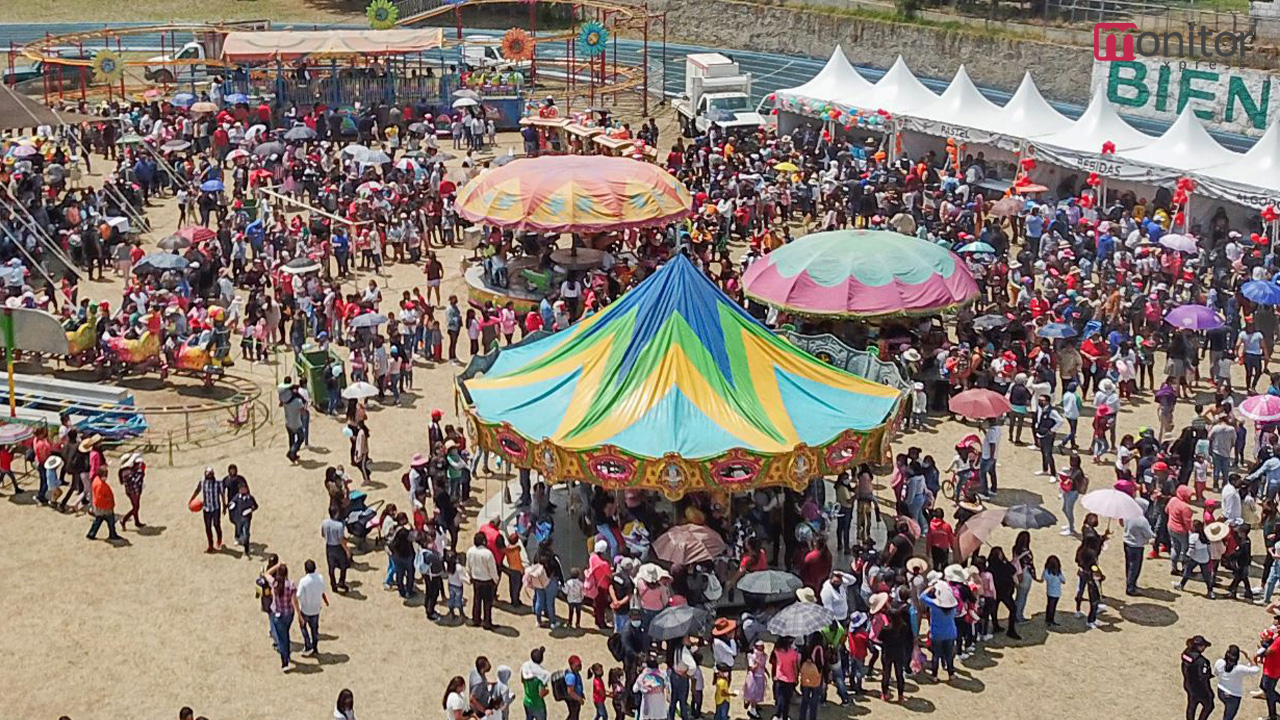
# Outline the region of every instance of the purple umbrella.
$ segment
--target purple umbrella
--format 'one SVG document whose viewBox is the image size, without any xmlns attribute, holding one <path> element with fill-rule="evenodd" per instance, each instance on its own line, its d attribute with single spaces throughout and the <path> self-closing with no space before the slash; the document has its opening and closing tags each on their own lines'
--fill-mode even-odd
<svg viewBox="0 0 1280 720">
<path fill-rule="evenodd" d="M 1216 329 L 1224 326 L 1224 321 L 1213 309 L 1203 305 L 1190 304 L 1181 306 L 1170 311 L 1165 317 L 1165 321 L 1171 325 L 1183 329 L 1202 331 Z"/>
</svg>

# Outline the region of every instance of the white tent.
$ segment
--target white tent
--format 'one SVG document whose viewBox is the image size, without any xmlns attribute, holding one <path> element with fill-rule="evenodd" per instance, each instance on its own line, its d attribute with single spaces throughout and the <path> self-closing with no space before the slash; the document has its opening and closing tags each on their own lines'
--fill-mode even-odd
<svg viewBox="0 0 1280 720">
<path fill-rule="evenodd" d="M 1178 175 L 1238 161 L 1242 156 L 1222 146 L 1208 134 L 1192 108 L 1188 106 L 1162 136 L 1149 144 L 1130 150 L 1121 150 L 1117 153 L 1124 159 L 1158 168 L 1164 168 Z"/>
<path fill-rule="evenodd" d="M 798 87 L 776 91 L 779 97 L 791 97 L 813 101 L 860 107 L 865 98 L 873 91 L 873 84 L 858 73 L 848 60 L 838 44 L 829 60 L 820 72 L 812 79 Z"/>
<path fill-rule="evenodd" d="M 1006 135 L 1027 138 L 1034 138 L 1065 131 L 1075 122 L 1054 109 L 1044 98 L 1033 81 L 1030 73 L 1026 71 L 1018 88 L 1007 104 L 1000 111 L 1001 132 Z"/>
<path fill-rule="evenodd" d="M 1248 152 L 1227 163 L 1202 170 L 1196 173 L 1200 192 L 1261 210 L 1269 205 L 1280 207 L 1280 122 L 1272 124 L 1265 133 Z"/>
<path fill-rule="evenodd" d="M 1000 118 L 1000 108 L 982 95 L 970 78 L 965 68 L 962 64 L 944 93 L 928 104 L 905 113 L 902 118 L 903 126 L 907 129 L 930 135 L 953 138 L 962 143 L 974 143 L 1003 146 L 1016 149 L 1021 141 L 1018 137 L 1008 138 L 1000 135 L 1000 129 L 1004 126 Z"/>
<path fill-rule="evenodd" d="M 922 84 L 907 66 L 902 57 L 898 56 L 893 65 L 873 87 L 873 93 L 860 105 L 867 110 L 882 110 L 895 115 L 909 112 L 923 107 L 936 101 L 939 97 Z"/>
<path fill-rule="evenodd" d="M 1102 176 L 1138 182 L 1162 182 L 1169 178 L 1169 172 L 1155 172 L 1148 166 L 1124 161 L 1115 154 L 1102 154 L 1102 146 L 1108 142 L 1114 144 L 1117 151 L 1133 150 L 1151 144 L 1156 139 L 1135 129 L 1120 117 L 1112 103 L 1101 92 L 1094 95 L 1084 113 L 1066 130 L 1037 138 L 1033 141 L 1035 156 L 1061 166 L 1096 173 Z"/>
</svg>

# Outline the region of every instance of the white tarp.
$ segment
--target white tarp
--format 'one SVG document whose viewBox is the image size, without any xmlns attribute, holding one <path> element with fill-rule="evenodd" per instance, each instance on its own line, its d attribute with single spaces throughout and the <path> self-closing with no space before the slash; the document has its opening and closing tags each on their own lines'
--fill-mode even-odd
<svg viewBox="0 0 1280 720">
<path fill-rule="evenodd" d="M 1120 117 L 1111 103 L 1103 95 L 1094 95 L 1084 113 L 1067 130 L 1033 139 L 1035 157 L 1068 168 L 1073 168 L 1107 177 L 1138 182 L 1162 182 L 1169 177 L 1169 172 L 1154 172 L 1149 166 L 1127 161 L 1116 154 L 1103 154 L 1102 147 L 1107 142 L 1114 143 L 1117 152 L 1135 149 L 1151 144 L 1156 139 L 1135 129 Z"/>
<path fill-rule="evenodd" d="M 1249 151 L 1230 162 L 1202 170 L 1196 173 L 1199 184 L 1198 191 L 1216 197 L 1229 200 L 1252 208 L 1261 209 L 1271 205 L 1280 208 L 1280 120 L 1270 126 L 1265 133 Z"/>
<path fill-rule="evenodd" d="M 927 88 L 910 70 L 900 55 L 886 73 L 873 87 L 873 91 L 863 104 L 863 108 L 869 110 L 883 110 L 894 115 L 907 113 L 937 101 L 938 96 Z"/>
<path fill-rule="evenodd" d="M 965 68 L 962 64 L 944 93 L 928 104 L 905 113 L 901 119 L 904 128 L 930 135 L 951 138 L 962 144 L 984 144 L 1016 150 L 1021 142 L 1020 138 L 1003 136 L 1000 131 L 1004 126 L 1000 118 L 1001 108 L 984 97 L 971 80 Z"/>
<path fill-rule="evenodd" d="M 819 73 L 812 79 L 798 87 L 777 91 L 776 95 L 780 98 L 794 98 L 826 103 L 834 103 L 844 106 L 862 107 L 866 99 L 873 91 L 872 83 L 859 74 L 846 57 L 841 47 L 837 45 L 830 59 Z"/>
</svg>

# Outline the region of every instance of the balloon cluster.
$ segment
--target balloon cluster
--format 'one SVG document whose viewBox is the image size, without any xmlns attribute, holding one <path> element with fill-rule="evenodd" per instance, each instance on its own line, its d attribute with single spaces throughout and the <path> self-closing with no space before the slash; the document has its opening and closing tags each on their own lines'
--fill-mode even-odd
<svg viewBox="0 0 1280 720">
<path fill-rule="evenodd" d="M 1278 219 L 1280 219 L 1280 214 L 1274 206 L 1269 205 L 1261 211 L 1261 218 L 1268 223 L 1274 223 Z"/>
<path fill-rule="evenodd" d="M 1089 187 L 1096 188 L 1102 185 L 1102 178 L 1095 172 L 1091 172 L 1086 179 L 1086 183 Z"/>
<path fill-rule="evenodd" d="M 1107 141 L 1102 144 L 1101 150 L 1101 154 L 1108 155 L 1115 154 L 1116 150 L 1116 146 L 1114 142 Z"/>
<path fill-rule="evenodd" d="M 857 128 L 884 131 L 886 125 L 892 118 L 890 114 L 882 110 L 872 112 L 850 107 L 843 107 L 835 104 L 801 98 L 784 97 L 773 110 L 774 115 L 780 109 L 813 117 L 842 126 L 846 130 Z M 777 95 L 769 95 L 766 100 L 775 100 Z"/>
<path fill-rule="evenodd" d="M 1184 210 L 1191 194 L 1197 187 L 1196 182 L 1192 179 L 1188 177 L 1181 177 L 1177 181 L 1172 199 L 1175 210 L 1173 221 L 1173 226 L 1182 226 L 1185 230 L 1186 226 L 1186 218 Z"/>
</svg>

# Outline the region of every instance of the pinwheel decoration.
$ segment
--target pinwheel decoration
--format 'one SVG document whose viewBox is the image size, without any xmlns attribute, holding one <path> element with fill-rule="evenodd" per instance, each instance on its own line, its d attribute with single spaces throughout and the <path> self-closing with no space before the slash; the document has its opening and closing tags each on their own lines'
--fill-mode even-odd
<svg viewBox="0 0 1280 720">
<path fill-rule="evenodd" d="M 609 36 L 607 28 L 599 22 L 593 21 L 585 24 L 580 32 L 577 43 L 579 54 L 587 58 L 594 58 L 605 52 Z"/>
<path fill-rule="evenodd" d="M 377 30 L 390 29 L 396 26 L 399 18 L 399 8 L 389 0 L 372 0 L 365 10 L 371 28 Z"/>
<path fill-rule="evenodd" d="M 527 32 L 519 28 L 511 28 L 504 34 L 501 46 L 501 53 L 506 60 L 517 62 L 531 60 L 534 54 L 534 43 Z"/>
<path fill-rule="evenodd" d="M 108 49 L 98 51 L 94 56 L 92 67 L 95 78 L 104 83 L 111 83 L 119 79 L 124 73 L 124 64 L 120 57 L 115 52 Z"/>
</svg>

